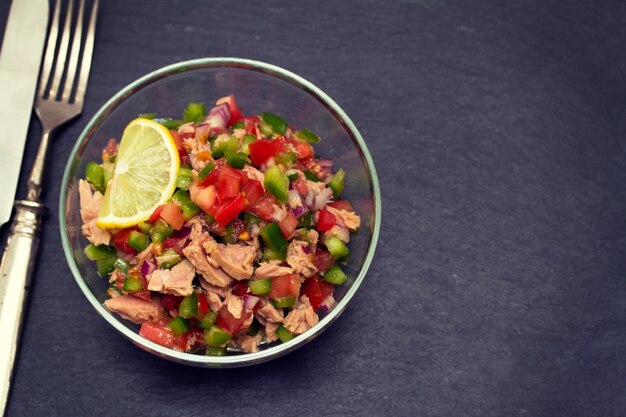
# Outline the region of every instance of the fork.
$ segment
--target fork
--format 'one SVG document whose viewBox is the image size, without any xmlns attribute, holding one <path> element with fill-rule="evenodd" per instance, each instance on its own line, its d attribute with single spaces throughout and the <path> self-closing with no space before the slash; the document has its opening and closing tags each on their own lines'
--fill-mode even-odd
<svg viewBox="0 0 626 417">
<path fill-rule="evenodd" d="M 83 41 L 83 20 L 87 13 L 85 0 L 79 0 L 78 11 L 74 19 L 74 0 L 68 0 L 61 36 L 59 41 L 59 28 L 62 0 L 57 0 L 53 11 L 34 109 L 42 125 L 42 135 L 34 163 L 27 184 L 28 189 L 26 198 L 15 202 L 15 216 L 0 267 L 0 416 L 4 414 L 20 332 L 24 306 L 36 259 L 42 217 L 46 209 L 41 201 L 41 196 L 45 158 L 52 133 L 60 126 L 82 113 L 92 57 L 96 22 L 99 0 L 93 0 L 86 34 Z"/>
</svg>

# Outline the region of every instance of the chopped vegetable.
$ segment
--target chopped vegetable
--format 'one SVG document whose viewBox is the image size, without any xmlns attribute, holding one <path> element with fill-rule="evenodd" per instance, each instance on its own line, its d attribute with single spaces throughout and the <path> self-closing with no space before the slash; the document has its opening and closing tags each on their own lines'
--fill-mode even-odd
<svg viewBox="0 0 626 417">
<path fill-rule="evenodd" d="M 341 269 L 339 266 L 335 265 L 328 270 L 323 276 L 323 279 L 326 281 L 336 285 L 341 285 L 345 281 L 347 277 L 345 273 Z"/>
<path fill-rule="evenodd" d="M 280 203 L 284 203 L 288 201 L 289 195 L 289 180 L 285 174 L 281 170 L 277 165 L 266 170 L 264 176 L 264 183 L 265 187 Z"/>
<path fill-rule="evenodd" d="M 249 286 L 251 293 L 255 295 L 265 295 L 270 293 L 271 289 L 271 279 L 262 279 L 250 281 Z"/>
<path fill-rule="evenodd" d="M 295 335 L 289 331 L 283 326 L 282 325 L 276 329 L 276 334 L 283 343 L 287 342 L 291 340 L 295 337 Z"/>
</svg>

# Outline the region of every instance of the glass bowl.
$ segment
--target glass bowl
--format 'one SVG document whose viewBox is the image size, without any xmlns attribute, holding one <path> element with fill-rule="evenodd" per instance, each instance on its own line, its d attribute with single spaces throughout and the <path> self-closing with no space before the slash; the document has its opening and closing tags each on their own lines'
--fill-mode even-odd
<svg viewBox="0 0 626 417">
<path fill-rule="evenodd" d="M 272 65 L 256 61 L 232 58 L 207 58 L 183 62 L 165 67 L 140 78 L 123 89 L 108 101 L 89 122 L 78 139 L 69 157 L 64 174 L 60 198 L 60 227 L 63 246 L 68 263 L 76 281 L 88 300 L 99 314 L 120 333 L 139 347 L 158 356 L 175 362 L 204 367 L 234 367 L 255 364 L 274 359 L 308 343 L 330 325 L 346 308 L 365 276 L 373 257 L 378 238 L 381 218 L 381 199 L 375 167 L 363 139 L 354 124 L 337 104 L 316 86 L 291 72 Z M 233 93 L 245 114 L 257 114 L 263 111 L 277 113 L 298 128 L 307 128 L 317 133 L 323 140 L 315 146 L 317 155 L 335 159 L 335 167 L 342 167 L 346 172 L 344 198 L 348 199 L 362 219 L 362 227 L 350 239 L 351 258 L 345 269 L 348 279 L 334 291 L 337 305 L 312 328 L 288 342 L 263 346 L 258 353 L 229 354 L 219 357 L 179 352 L 160 346 L 138 335 L 139 326 L 118 317 L 104 308 L 108 281 L 97 274 L 95 263 L 86 259 L 83 250 L 88 241 L 82 236 L 79 210 L 78 179 L 83 177 L 87 162 L 98 159 L 109 138 L 120 138 L 124 127 L 139 114 L 155 112 L 162 117 L 179 115 L 189 102 L 203 102 L 209 105 L 218 98 Z"/>
</svg>

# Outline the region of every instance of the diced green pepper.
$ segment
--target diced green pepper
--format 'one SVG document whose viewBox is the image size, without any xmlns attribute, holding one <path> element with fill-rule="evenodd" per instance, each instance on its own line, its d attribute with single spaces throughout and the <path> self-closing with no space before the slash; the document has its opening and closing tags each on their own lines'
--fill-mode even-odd
<svg viewBox="0 0 626 417">
<path fill-rule="evenodd" d="M 299 177 L 298 173 L 295 171 L 289 171 L 286 173 L 290 183 L 296 181 Z"/>
<path fill-rule="evenodd" d="M 189 184 L 193 181 L 192 168 L 187 166 L 180 166 L 175 184 L 177 188 L 184 190 L 188 190 Z"/>
<path fill-rule="evenodd" d="M 308 170 L 304 170 L 303 172 L 305 176 L 305 178 L 311 181 L 316 182 L 323 182 L 319 177 L 312 172 Z"/>
<path fill-rule="evenodd" d="M 266 247 L 274 250 L 281 254 L 285 254 L 288 246 L 287 242 L 283 236 L 280 228 L 277 223 L 273 222 L 269 223 L 261 229 L 260 234 L 263 240 L 266 245 Z"/>
<path fill-rule="evenodd" d="M 256 140 L 256 135 L 246 134 L 244 136 L 242 140 L 241 147 L 242 152 L 246 155 L 249 155 L 249 147 L 248 145 Z"/>
<path fill-rule="evenodd" d="M 344 186 L 345 171 L 343 169 L 339 169 L 331 178 L 328 184 L 328 186 L 332 189 L 333 193 L 333 197 L 336 201 L 343 192 Z"/>
<path fill-rule="evenodd" d="M 166 239 L 174 232 L 167 222 L 162 219 L 158 219 L 151 228 L 150 233 L 151 240 L 154 242 L 161 243 Z"/>
<path fill-rule="evenodd" d="M 159 267 L 163 269 L 169 269 L 180 262 L 181 262 L 181 258 L 175 250 L 171 249 L 167 249 L 160 255 L 155 258 Z"/>
<path fill-rule="evenodd" d="M 265 171 L 264 176 L 264 183 L 266 190 L 270 192 L 278 201 L 282 203 L 286 203 L 289 197 L 289 180 L 285 174 L 281 170 L 278 166 L 273 166 Z"/>
<path fill-rule="evenodd" d="M 197 123 L 201 122 L 204 118 L 206 113 L 206 109 L 204 103 L 189 103 L 183 114 L 183 118 L 184 122 L 190 122 Z"/>
<path fill-rule="evenodd" d="M 262 279 L 258 280 L 253 280 L 249 281 L 249 288 L 252 294 L 257 295 L 265 295 L 270 293 L 271 289 L 271 279 Z"/>
<path fill-rule="evenodd" d="M 295 303 L 295 297 L 291 296 L 286 296 L 288 297 L 282 297 L 271 301 L 275 308 L 283 308 L 292 307 Z"/>
<path fill-rule="evenodd" d="M 104 181 L 104 169 L 98 164 L 94 162 L 89 162 L 85 169 L 85 179 L 95 187 L 98 192 L 105 193 L 106 184 Z"/>
<path fill-rule="evenodd" d="M 140 232 L 132 230 L 128 237 L 128 245 L 139 252 L 144 250 L 150 245 L 150 240 L 148 236 Z"/>
<path fill-rule="evenodd" d="M 286 121 L 280 117 L 272 113 L 264 112 L 259 115 L 261 119 L 259 125 L 260 130 L 267 136 L 269 136 L 275 133 L 280 135 L 284 135 L 288 125 Z"/>
<path fill-rule="evenodd" d="M 346 274 L 342 271 L 340 267 L 336 265 L 334 265 L 324 273 L 323 278 L 326 281 L 336 285 L 341 285 L 347 278 Z"/>
<path fill-rule="evenodd" d="M 141 222 L 136 226 L 138 226 L 141 232 L 145 234 L 150 234 L 150 231 L 153 225 L 147 222 Z"/>
<path fill-rule="evenodd" d="M 142 284 L 140 279 L 129 276 L 128 276 L 124 279 L 123 288 L 124 291 L 129 293 L 133 293 L 141 291 L 143 288 Z"/>
<path fill-rule="evenodd" d="M 215 168 L 215 164 L 211 161 L 209 161 L 205 167 L 200 171 L 198 177 L 201 179 L 203 179 Z"/>
<path fill-rule="evenodd" d="M 115 168 L 115 164 L 111 157 L 108 162 L 103 162 L 102 167 L 104 171 L 103 188 L 106 189 L 107 185 L 111 179 L 113 175 Z"/>
<path fill-rule="evenodd" d="M 206 356 L 225 356 L 226 352 L 226 348 L 224 347 L 212 347 L 208 346 L 206 349 Z"/>
<path fill-rule="evenodd" d="M 190 196 L 187 191 L 180 189 L 172 196 L 171 200 L 176 203 L 180 206 L 183 214 L 183 217 L 187 220 L 200 213 L 200 208 L 192 201 Z"/>
<path fill-rule="evenodd" d="M 303 140 L 309 143 L 317 143 L 321 141 L 320 137 L 314 133 L 309 130 L 305 129 L 302 129 L 302 130 L 295 132 L 295 136 L 299 139 Z"/>
<path fill-rule="evenodd" d="M 113 257 L 115 262 L 117 255 L 116 251 L 113 247 L 106 245 L 96 245 L 90 244 L 85 247 L 84 252 L 86 256 L 89 260 L 96 261 L 105 259 Z"/>
<path fill-rule="evenodd" d="M 115 268 L 125 273 L 128 272 L 131 266 L 127 261 L 121 258 L 117 258 L 114 264 Z"/>
<path fill-rule="evenodd" d="M 262 255 L 261 262 L 264 262 L 274 260 L 283 260 L 283 262 L 286 258 L 286 251 L 282 252 L 266 246 L 262 251 Z"/>
<path fill-rule="evenodd" d="M 245 226 L 246 230 L 250 230 L 251 226 L 254 224 L 260 224 L 261 221 L 259 217 L 249 212 L 245 212 L 244 214 L 244 218 Z"/>
<path fill-rule="evenodd" d="M 185 297 L 181 302 L 178 309 L 179 313 L 179 316 L 188 319 L 196 317 L 198 313 L 198 299 L 196 294 L 192 293 L 191 295 Z"/>
<path fill-rule="evenodd" d="M 283 326 L 281 324 L 281 326 L 277 328 L 275 332 L 282 342 L 287 342 L 291 340 L 295 337 L 295 335 L 289 331 Z"/>
<path fill-rule="evenodd" d="M 217 313 L 212 311 L 210 311 L 201 319 L 198 322 L 199 327 L 206 330 L 206 329 L 210 329 L 214 324 L 217 317 Z"/>
<path fill-rule="evenodd" d="M 345 243 L 336 237 L 332 236 L 327 238 L 324 242 L 328 250 L 336 261 L 341 262 L 347 261 L 350 255 L 350 252 Z"/>
<path fill-rule="evenodd" d="M 246 333 L 247 335 L 252 336 L 256 336 L 258 333 L 261 327 L 259 322 L 255 318 L 248 329 L 248 330 Z"/>
<path fill-rule="evenodd" d="M 169 321 L 167 327 L 171 329 L 175 336 L 179 336 L 187 332 L 191 327 L 190 322 L 184 318 L 179 316 Z"/>
<path fill-rule="evenodd" d="M 101 276 L 105 276 L 115 270 L 115 267 L 116 257 L 112 257 L 106 258 L 96 261 L 96 265 L 98 273 Z"/>
<path fill-rule="evenodd" d="M 312 214 L 310 211 L 298 217 L 298 221 L 297 228 L 308 228 L 312 227 Z"/>
<path fill-rule="evenodd" d="M 155 118 L 154 121 L 162 125 L 168 129 L 173 130 L 177 129 L 183 124 L 183 120 L 174 120 L 170 118 Z"/>
<path fill-rule="evenodd" d="M 297 154 L 293 152 L 286 152 L 278 155 L 274 158 L 276 163 L 278 164 L 282 164 L 284 166 L 289 169 L 290 168 L 294 166 L 297 160 Z"/>
<path fill-rule="evenodd" d="M 152 120 L 156 117 L 157 114 L 155 113 L 143 113 L 138 115 L 138 118 L 142 118 Z"/>
<path fill-rule="evenodd" d="M 231 337 L 230 333 L 227 332 L 221 329 L 217 326 L 213 325 L 213 326 L 204 332 L 204 337 L 206 342 L 208 346 L 217 347 L 224 346 L 229 341 Z"/>
<path fill-rule="evenodd" d="M 238 169 L 242 169 L 245 165 L 247 161 L 247 155 L 242 152 L 232 152 L 228 149 L 225 153 L 226 162 L 234 168 Z"/>
<path fill-rule="evenodd" d="M 245 127 L 245 123 L 243 121 L 239 121 L 235 123 L 231 126 L 232 131 L 233 130 L 238 129 L 244 129 Z"/>
<path fill-rule="evenodd" d="M 214 159 L 220 158 L 226 154 L 230 152 L 231 153 L 236 153 L 238 148 L 238 143 L 237 139 L 233 136 L 231 136 L 228 141 L 221 141 L 212 147 L 212 155 Z"/>
</svg>

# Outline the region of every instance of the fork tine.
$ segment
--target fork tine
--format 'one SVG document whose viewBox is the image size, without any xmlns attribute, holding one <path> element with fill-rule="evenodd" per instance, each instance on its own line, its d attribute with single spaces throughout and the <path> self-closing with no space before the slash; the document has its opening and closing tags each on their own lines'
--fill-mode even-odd
<svg viewBox="0 0 626 417">
<path fill-rule="evenodd" d="M 61 41 L 59 46 L 56 64 L 52 83 L 49 94 L 50 99 L 55 100 L 60 86 L 63 74 L 65 68 L 65 64 L 69 42 L 71 28 L 71 24 L 73 12 L 73 6 L 74 0 L 70 0 L 67 6 L 65 19 Z"/>
<path fill-rule="evenodd" d="M 92 58 L 95 34 L 97 15 L 99 4 L 99 0 L 94 0 L 92 7 L 90 19 L 86 37 L 79 77 L 75 98 L 75 102 L 82 106 L 89 76 Z"/>
<path fill-rule="evenodd" d="M 58 36 L 60 9 L 61 0 L 57 0 L 54 8 L 52 21 L 50 25 L 50 29 L 47 41 L 46 50 L 40 77 L 38 97 L 43 97 L 50 77 L 55 54 L 56 45 Z"/>
<path fill-rule="evenodd" d="M 75 25 L 75 29 L 71 49 L 69 61 L 67 68 L 64 90 L 61 99 L 64 101 L 69 101 L 74 83 L 82 39 L 83 17 L 85 5 L 85 0 L 80 0 L 80 3 Z"/>
</svg>

